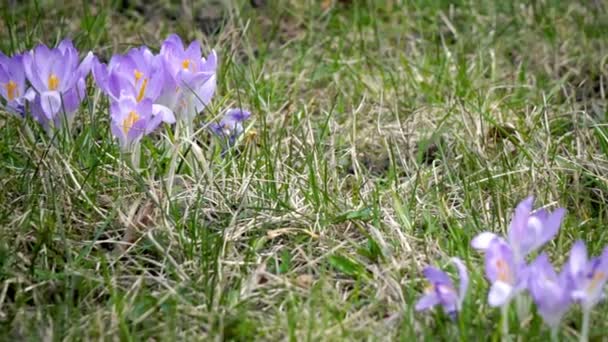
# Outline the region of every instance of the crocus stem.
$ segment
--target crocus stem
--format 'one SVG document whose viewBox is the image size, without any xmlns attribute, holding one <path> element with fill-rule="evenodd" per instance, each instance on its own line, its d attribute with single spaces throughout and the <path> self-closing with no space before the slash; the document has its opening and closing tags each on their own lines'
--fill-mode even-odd
<svg viewBox="0 0 608 342">
<path fill-rule="evenodd" d="M 588 340 L 589 327 L 590 315 L 590 310 L 583 310 L 583 317 L 582 328 L 579 341 L 583 342 L 587 342 Z"/>
<path fill-rule="evenodd" d="M 509 303 L 505 303 L 502 307 L 501 309 L 502 313 L 502 340 L 505 341 L 509 341 L 509 328 L 508 315 Z"/>
<path fill-rule="evenodd" d="M 558 327 L 552 327 L 551 330 L 551 341 L 553 342 L 557 342 L 559 341 L 558 334 Z"/>
</svg>

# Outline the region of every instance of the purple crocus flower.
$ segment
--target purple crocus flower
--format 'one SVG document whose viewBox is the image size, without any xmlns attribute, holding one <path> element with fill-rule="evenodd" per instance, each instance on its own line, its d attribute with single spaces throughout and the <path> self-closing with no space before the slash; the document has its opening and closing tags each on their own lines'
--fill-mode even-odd
<svg viewBox="0 0 608 342">
<path fill-rule="evenodd" d="M 547 324 L 554 330 L 557 328 L 563 316 L 568 310 L 572 302 L 570 295 L 570 290 L 568 285 L 567 272 L 564 271 L 558 275 L 551 264 L 546 254 L 542 253 L 529 267 L 529 275 L 527 281 L 529 290 L 536 304 L 539 313 Z"/>
<path fill-rule="evenodd" d="M 26 94 L 31 94 L 26 92 L 26 80 L 23 65 L 23 57 L 20 53 L 9 58 L 0 52 L 0 94 L 6 101 L 6 105 L 5 107 L 9 112 L 17 115 L 23 117 L 25 113 L 24 108 L 26 100 L 32 100 L 32 98 L 27 98 Z"/>
<path fill-rule="evenodd" d="M 41 44 L 31 51 L 23 55 L 23 62 L 25 74 L 36 92 L 36 100 L 37 104 L 33 105 L 33 114 L 45 127 L 52 121 L 55 125 L 60 121 L 59 113 L 64 111 L 69 123 L 74 112 L 78 107 L 85 94 L 85 79 L 90 70 L 93 57 L 91 52 L 80 62 L 78 52 L 68 38 L 61 42 L 57 48 L 51 49 Z"/>
<path fill-rule="evenodd" d="M 584 242 L 578 240 L 572 248 L 566 269 L 572 289 L 572 298 L 580 303 L 584 311 L 589 311 L 603 298 L 603 289 L 608 279 L 608 247 L 604 248 L 601 256 L 588 259 L 587 252 Z"/>
<path fill-rule="evenodd" d="M 201 112 L 210 102 L 216 88 L 216 80 L 217 58 L 216 52 L 212 51 L 207 58 L 202 57 L 201 48 L 198 42 L 194 40 L 186 49 L 179 35 L 171 34 L 163 43 L 159 54 L 163 60 L 167 80 L 165 90 L 161 98 L 161 102 L 171 108 L 189 124 L 197 113 Z"/>
<path fill-rule="evenodd" d="M 513 251 L 515 260 L 519 262 L 523 261 L 528 254 L 539 248 L 553 238 L 557 233 L 565 213 L 564 208 L 559 208 L 552 212 L 541 209 L 533 213 L 532 212 L 534 197 L 530 196 L 518 204 L 516 209 L 508 231 L 508 242 Z M 477 249 L 482 250 L 488 249 L 489 244 L 498 236 L 490 232 L 483 232 L 475 237 L 472 242 L 472 246 Z"/>
<path fill-rule="evenodd" d="M 237 108 L 229 109 L 219 123 L 210 123 L 209 127 L 213 133 L 222 138 L 227 139 L 230 145 L 233 145 L 237 138 L 244 131 L 242 123 L 250 117 L 251 113 L 248 111 Z"/>
<path fill-rule="evenodd" d="M 170 110 L 164 106 L 153 104 L 151 99 L 145 99 L 138 101 L 134 98 L 130 96 L 123 96 L 120 100 L 112 102 L 110 110 L 111 112 L 111 130 L 114 136 L 118 138 L 123 149 L 127 150 L 137 144 L 142 137 L 152 132 L 163 122 L 171 124 L 175 122 L 175 118 Z"/>
<path fill-rule="evenodd" d="M 164 72 L 162 61 L 159 57 L 154 55 L 147 47 L 143 46 L 128 51 L 126 55 L 117 55 L 112 58 L 108 66 L 97 61 L 94 63 L 93 70 L 94 77 L 99 87 L 107 93 L 113 100 L 117 100 L 125 96 L 132 96 L 138 103 L 144 99 L 150 99 L 155 103 L 165 86 Z"/>
<path fill-rule="evenodd" d="M 526 268 L 524 263 L 518 263 L 510 246 L 503 238 L 495 237 L 486 249 L 485 260 L 485 270 L 486 276 L 491 284 L 488 299 L 489 304 L 494 307 L 507 305 L 511 299 L 515 295 L 525 288 L 525 280 Z"/>
<path fill-rule="evenodd" d="M 461 309 L 468 287 L 469 280 L 467 270 L 462 261 L 457 258 L 450 259 L 458 269 L 460 281 L 460 285 L 457 291 L 450 277 L 444 272 L 434 267 L 428 266 L 422 271 L 429 284 L 425 291 L 425 293 L 417 302 L 415 306 L 415 310 L 420 311 L 425 311 L 437 305 L 441 305 L 446 313 L 447 313 L 454 319 L 456 315 Z"/>
</svg>

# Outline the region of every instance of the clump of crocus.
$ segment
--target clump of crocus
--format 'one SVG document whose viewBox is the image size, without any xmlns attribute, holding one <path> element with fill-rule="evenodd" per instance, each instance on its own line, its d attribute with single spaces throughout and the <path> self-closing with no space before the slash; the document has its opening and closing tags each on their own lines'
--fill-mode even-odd
<svg viewBox="0 0 608 342">
<path fill-rule="evenodd" d="M 132 151 L 143 136 L 151 133 L 163 122 L 171 124 L 176 121 L 173 112 L 167 107 L 157 103 L 160 95 L 166 87 L 164 66 L 161 58 L 153 53 L 145 46 L 129 50 L 125 55 L 114 55 L 107 66 L 96 59 L 93 63 L 93 75 L 99 88 L 110 97 L 110 110 L 113 134 L 120 142 L 122 149 Z"/>
<path fill-rule="evenodd" d="M 581 336 L 581 340 L 587 340 L 588 336 L 590 312 L 593 308 L 603 297 L 603 289 L 608 279 L 608 247 L 605 247 L 600 257 L 588 259 L 587 252 L 585 245 L 582 241 L 577 241 L 572 248 L 566 268 L 568 279 L 571 289 L 571 298 L 580 304 L 583 312 L 583 324 Z"/>
<path fill-rule="evenodd" d="M 26 94 L 33 95 L 31 92 L 27 92 L 26 78 L 23 66 L 23 57 L 21 54 L 17 54 L 11 57 L 8 57 L 0 52 L 0 94 L 5 101 L 4 107 L 7 111 L 20 117 L 24 117 L 25 113 L 26 100 L 32 101 L 32 98 L 28 98 Z"/>
<path fill-rule="evenodd" d="M 73 118 L 73 114 L 79 106 L 85 95 L 86 85 L 85 79 L 90 71 L 93 55 L 90 51 L 81 62 L 78 53 L 69 39 L 63 39 L 57 48 L 50 49 L 43 43 L 23 55 L 23 65 L 25 73 L 35 92 L 28 97 L 33 98 L 32 114 L 45 128 L 58 127 L 64 122 L 69 126 Z"/>
<path fill-rule="evenodd" d="M 535 261 L 530 264 L 527 280 L 527 287 L 533 298 L 539 313 L 545 322 L 551 329 L 553 337 L 555 338 L 559 324 L 563 316 L 568 310 L 572 303 L 572 299 L 570 293 L 571 290 L 568 281 L 567 269 L 563 271 L 558 275 L 551 264 L 546 254 L 542 253 Z"/>
<path fill-rule="evenodd" d="M 248 111 L 237 108 L 228 110 L 219 123 L 209 123 L 209 129 L 216 135 L 227 142 L 230 147 L 235 143 L 237 138 L 244 132 L 243 122 L 248 119 L 252 114 Z"/>
<path fill-rule="evenodd" d="M 159 55 L 163 62 L 166 78 L 166 83 L 164 91 L 161 97 L 161 102 L 173 109 L 178 119 L 184 122 L 187 128 L 191 128 L 194 117 L 203 110 L 210 102 L 215 92 L 216 84 L 217 54 L 213 50 L 206 58 L 202 57 L 201 48 L 198 42 L 194 40 L 186 49 L 179 35 L 172 34 L 163 42 Z"/>
<path fill-rule="evenodd" d="M 488 297 L 489 304 L 493 306 L 501 306 L 503 315 L 503 336 L 508 336 L 508 306 L 512 298 L 526 288 L 527 274 L 526 255 L 538 249 L 554 237 L 559 230 L 565 211 L 562 207 L 550 213 L 543 209 L 532 212 L 534 198 L 531 196 L 520 202 L 517 206 L 509 228 L 506 240 L 491 232 L 484 232 L 476 236 L 471 243 L 474 248 L 485 252 L 486 276 L 492 284 Z"/>
<path fill-rule="evenodd" d="M 469 280 L 467 270 L 462 261 L 458 258 L 452 258 L 451 260 L 459 271 L 460 284 L 458 290 L 455 287 L 453 282 L 446 273 L 434 267 L 429 266 L 424 269 L 423 273 L 429 284 L 424 294 L 417 302 L 414 308 L 418 311 L 425 311 L 439 304 L 447 314 L 454 320 L 458 312 L 462 309 L 462 305 L 467 292 Z"/>
</svg>

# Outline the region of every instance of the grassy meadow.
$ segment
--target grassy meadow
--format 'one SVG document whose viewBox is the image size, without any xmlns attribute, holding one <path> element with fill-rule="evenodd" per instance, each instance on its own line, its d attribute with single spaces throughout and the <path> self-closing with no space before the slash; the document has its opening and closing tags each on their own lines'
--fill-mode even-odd
<svg viewBox="0 0 608 342">
<path fill-rule="evenodd" d="M 178 33 L 185 41 L 200 40 L 205 55 L 215 48 L 219 56 L 218 87 L 211 105 L 198 117 L 193 139 L 178 138 L 168 124 L 142 140 L 140 168 L 131 165 L 110 132 L 108 101 L 89 81 L 88 94 L 69 133 L 49 136 L 31 116 L 24 120 L 0 111 L 0 340 L 288 340 L 292 341 L 379 340 L 502 340 L 500 310 L 488 306 L 483 255 L 470 247 L 470 240 L 481 231 L 506 232 L 516 204 L 531 194 L 536 196 L 536 207 L 567 208 L 561 231 L 544 249 L 560 269 L 575 239 L 584 239 L 591 255 L 598 255 L 607 243 L 608 187 L 608 3 L 601 1 L 354 0 L 350 1 L 294 0 L 241 1 L 231 0 L 4 1 L 0 8 L 0 50 L 8 55 L 33 48 L 38 42 L 52 46 L 70 36 L 81 53 L 91 50 L 104 61 L 135 46 L 146 45 L 156 52 L 169 33 Z M 428 264 L 447 269 L 451 256 L 459 256 L 469 268 L 471 283 L 462 311 L 455 323 L 439 309 L 424 314 L 413 309 L 426 284 L 420 271 Z M 241 107 L 253 112 L 238 143 L 225 154 L 206 126 L 230 107 Z M 512 340 L 548 341 L 550 333 L 534 310 L 520 318 L 513 308 L 508 320 Z M 608 337 L 608 304 L 602 302 L 591 315 L 590 340 L 599 341 Z M 580 310 L 576 307 L 565 316 L 558 335 L 562 341 L 577 340 L 581 325 Z"/>
</svg>

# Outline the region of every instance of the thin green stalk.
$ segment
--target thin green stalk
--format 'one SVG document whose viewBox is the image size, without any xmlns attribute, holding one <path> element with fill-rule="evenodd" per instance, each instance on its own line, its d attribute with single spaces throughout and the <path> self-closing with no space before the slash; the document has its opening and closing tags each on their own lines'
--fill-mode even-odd
<svg viewBox="0 0 608 342">
<path fill-rule="evenodd" d="M 502 340 L 505 341 L 509 341 L 509 328 L 508 315 L 509 303 L 505 303 L 502 307 L 501 309 L 502 313 Z"/>
<path fill-rule="evenodd" d="M 558 332 L 558 326 L 551 328 L 551 341 L 553 342 L 557 342 L 559 341 Z"/>
<path fill-rule="evenodd" d="M 582 328 L 579 341 L 583 342 L 587 342 L 588 340 L 589 329 L 590 317 L 590 310 L 583 310 L 583 317 Z"/>
</svg>

